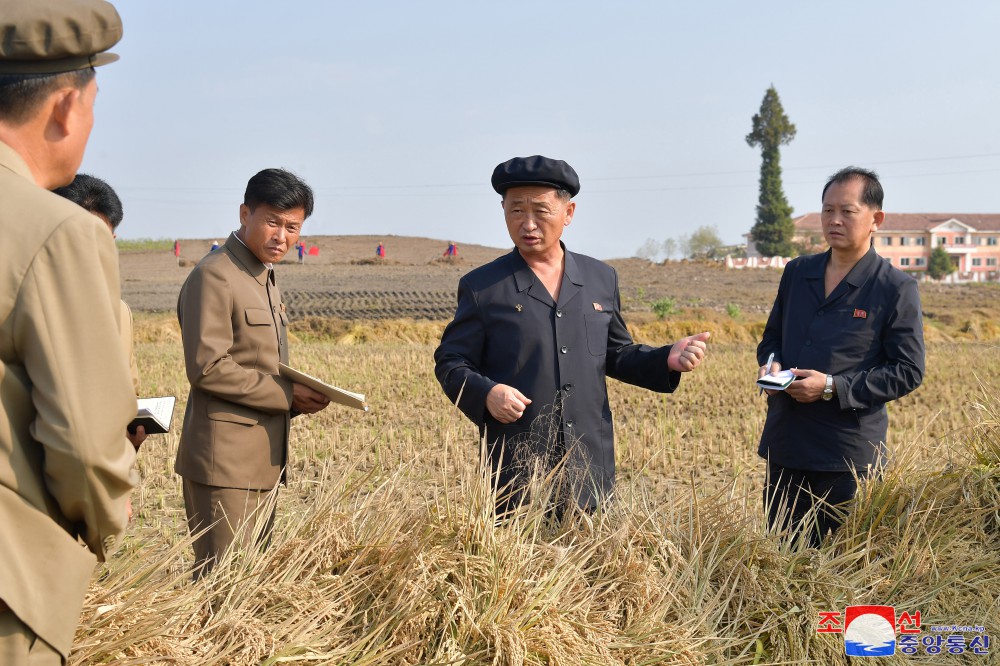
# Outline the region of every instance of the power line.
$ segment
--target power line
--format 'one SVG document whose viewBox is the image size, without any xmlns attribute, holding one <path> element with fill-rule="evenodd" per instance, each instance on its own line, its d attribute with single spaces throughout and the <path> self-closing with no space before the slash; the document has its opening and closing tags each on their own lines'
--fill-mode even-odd
<svg viewBox="0 0 1000 666">
<path fill-rule="evenodd" d="M 318 192 L 340 192 L 382 190 L 428 190 L 454 188 L 483 188 L 484 181 L 463 183 L 415 184 L 404 185 L 392 184 L 368 185 L 322 185 L 312 188 Z M 710 177 L 757 174 L 759 170 L 728 170 L 678 173 L 642 176 L 635 175 L 617 176 L 587 177 L 586 182 L 601 182 L 699 177 Z M 867 161 L 856 162 L 872 166 L 910 164 L 956 160 L 1000 157 L 1000 153 L 982 153 L 966 155 Z M 166 186 L 120 186 L 121 190 L 153 192 L 173 191 L 200 192 L 242 192 L 244 186 L 194 186 L 188 187 Z M 698 185 L 696 186 L 676 186 L 620 191 L 652 191 L 718 189 L 728 189 L 745 185 L 714 186 L 710 185 Z M 994 172 L 998 169 L 988 169 L 893 176 L 895 178 L 930 176 L 957 175 Z M 783 167 L 783 171 L 788 172 L 841 168 L 843 164 Z M 805 183 L 786 183 L 790 184 L 807 184 Z"/>
</svg>

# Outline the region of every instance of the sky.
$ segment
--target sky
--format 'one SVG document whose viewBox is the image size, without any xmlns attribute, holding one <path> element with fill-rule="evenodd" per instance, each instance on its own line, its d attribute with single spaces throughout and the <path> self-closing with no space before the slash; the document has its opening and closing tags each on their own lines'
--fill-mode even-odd
<svg viewBox="0 0 1000 666">
<path fill-rule="evenodd" d="M 1000 212 L 1000 38 L 1000 2 L 880 2 L 590 2 L 479 2 L 189 0 L 116 2 L 126 31 L 114 50 L 122 60 L 99 69 L 96 123 L 81 170 L 104 178 L 120 193 L 125 206 L 122 238 L 221 238 L 238 226 L 238 210 L 248 178 L 264 167 L 285 167 L 314 187 L 317 205 L 303 232 L 316 235 L 369 234 L 392 236 L 423 236 L 500 247 L 511 246 L 490 177 L 495 166 L 511 157 L 540 154 L 570 162 L 581 178 L 576 215 L 562 237 L 568 248 L 603 259 L 633 256 L 647 239 L 678 238 L 710 225 L 726 243 L 738 243 L 754 223 L 761 153 L 744 140 L 768 87 L 774 85 L 798 135 L 781 152 L 785 191 L 796 215 L 819 210 L 820 191 L 828 175 L 849 163 L 876 169 L 882 178 L 887 212 Z"/>
</svg>

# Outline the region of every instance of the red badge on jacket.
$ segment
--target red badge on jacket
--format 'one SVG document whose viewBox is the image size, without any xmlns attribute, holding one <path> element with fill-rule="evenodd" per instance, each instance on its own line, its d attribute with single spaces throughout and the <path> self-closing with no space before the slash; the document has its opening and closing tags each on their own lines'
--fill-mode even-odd
<svg viewBox="0 0 1000 666">
<path fill-rule="evenodd" d="M 859 309 L 855 309 L 854 312 L 853 317 L 855 318 L 859 318 L 866 319 L 867 317 L 867 313 L 865 310 Z"/>
</svg>

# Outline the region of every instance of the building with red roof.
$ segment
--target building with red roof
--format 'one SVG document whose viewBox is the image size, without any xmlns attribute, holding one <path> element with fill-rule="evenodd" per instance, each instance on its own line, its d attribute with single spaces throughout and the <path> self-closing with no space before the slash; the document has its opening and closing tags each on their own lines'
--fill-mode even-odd
<svg viewBox="0 0 1000 666">
<path fill-rule="evenodd" d="M 876 251 L 899 269 L 913 273 L 925 273 L 932 248 L 940 246 L 946 250 L 956 268 L 953 278 L 958 281 L 1000 281 L 1000 214 L 938 213 L 886 213 L 884 221 L 876 233 L 874 239 Z M 822 233 L 820 213 L 808 213 L 793 220 L 796 230 L 794 242 L 809 252 L 825 251 L 826 246 Z M 760 256 L 753 244 L 751 234 L 746 234 L 748 257 Z"/>
</svg>

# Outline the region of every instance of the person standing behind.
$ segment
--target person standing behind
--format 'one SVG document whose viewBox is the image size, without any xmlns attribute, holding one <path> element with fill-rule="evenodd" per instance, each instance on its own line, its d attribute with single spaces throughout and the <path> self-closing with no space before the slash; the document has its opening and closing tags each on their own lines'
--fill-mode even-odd
<svg viewBox="0 0 1000 666">
<path fill-rule="evenodd" d="M 0 664 L 61 664 L 67 658 L 95 563 L 111 555 L 126 524 L 126 501 L 134 484 L 130 473 L 136 453 L 122 434 L 137 411 L 136 399 L 119 333 L 119 276 L 114 242 L 97 218 L 48 190 L 70 183 L 81 162 L 93 123 L 97 87 L 94 68 L 118 59 L 106 51 L 120 40 L 123 27 L 114 6 L 100 0 L 0 0 L 0 191 L 0 403 Z"/>
<path fill-rule="evenodd" d="M 309 186 L 292 173 L 279 169 L 264 169 L 249 180 L 239 214 L 240 226 L 218 251 L 206 255 L 190 273 L 180 291 L 177 311 L 182 333 L 186 370 L 191 386 L 174 470 L 183 478 L 183 494 L 190 533 L 201 533 L 194 542 L 196 579 L 209 572 L 234 539 L 234 531 L 245 522 L 243 545 L 247 547 L 256 529 L 264 543 L 269 538 L 274 516 L 274 504 L 266 502 L 271 491 L 285 479 L 290 419 L 293 413 L 312 414 L 326 407 L 330 401 L 323 395 L 279 376 L 279 362 L 287 363 L 287 317 L 274 276 L 273 264 L 281 260 L 298 239 L 303 223 L 313 211 L 313 194 Z"/>
<path fill-rule="evenodd" d="M 123 208 L 120 198 L 110 185 L 97 177 L 85 174 L 77 174 L 73 181 L 68 185 L 55 189 L 55 193 L 77 204 L 103 221 L 111 233 L 113 239 L 117 237 L 116 231 L 123 219 Z M 120 304 L 120 332 L 127 356 L 135 392 L 138 397 L 140 384 L 136 358 L 134 353 L 132 325 L 133 319 L 129 306 L 121 299 Z M 133 435 L 126 430 L 126 436 L 137 451 L 146 438 L 145 428 L 140 424 Z"/>
<path fill-rule="evenodd" d="M 834 174 L 823 189 L 821 223 L 829 249 L 825 253 L 797 258 L 786 265 L 757 353 L 760 377 L 788 367 L 799 378 L 783 391 L 768 390 L 768 411 L 757 454 L 769 461 L 763 499 L 771 529 L 790 529 L 794 540 L 801 532 L 806 512 L 816 506 L 816 529 L 808 532 L 809 544 L 819 546 L 827 533 L 840 527 L 843 505 L 857 494 L 856 474 L 861 480 L 877 474 L 883 464 L 888 421 L 885 404 L 911 392 L 921 384 L 925 368 L 920 299 L 916 281 L 876 254 L 872 240 L 883 219 L 883 189 L 874 172 L 850 166 Z"/>
<path fill-rule="evenodd" d="M 459 282 L 456 314 L 445 330 L 434 356 L 436 377 L 449 398 L 480 428 L 480 437 L 486 437 L 490 467 L 500 490 L 496 509 L 502 513 L 522 502 L 528 462 L 558 463 L 565 455 L 566 467 L 581 474 L 570 489 L 580 507 L 593 510 L 613 490 L 615 471 L 613 426 L 606 385 L 606 376 L 662 393 L 676 390 L 682 372 L 694 370 L 704 358 L 708 332 L 684 338 L 673 345 L 656 348 L 633 343 L 621 316 L 617 274 L 613 268 L 593 258 L 568 251 L 560 240 L 576 209 L 572 199 L 581 189 L 576 171 L 564 161 L 536 156 L 512 159 L 495 167 L 491 183 L 499 195 L 508 231 L 515 247 L 510 253 L 465 275 Z"/>
</svg>

